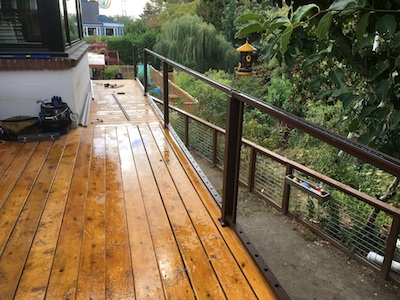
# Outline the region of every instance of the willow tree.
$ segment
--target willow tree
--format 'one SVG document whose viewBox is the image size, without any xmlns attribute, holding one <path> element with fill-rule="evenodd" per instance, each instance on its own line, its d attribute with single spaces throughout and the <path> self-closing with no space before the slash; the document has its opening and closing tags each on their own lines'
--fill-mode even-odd
<svg viewBox="0 0 400 300">
<path fill-rule="evenodd" d="M 186 15 L 170 21 L 163 27 L 161 34 L 161 38 L 154 47 L 155 51 L 169 58 L 196 70 L 200 72 L 204 72 L 210 69 L 231 71 L 236 63 L 237 57 L 235 49 L 222 35 L 217 32 L 214 26 L 203 22 L 198 16 Z"/>
</svg>

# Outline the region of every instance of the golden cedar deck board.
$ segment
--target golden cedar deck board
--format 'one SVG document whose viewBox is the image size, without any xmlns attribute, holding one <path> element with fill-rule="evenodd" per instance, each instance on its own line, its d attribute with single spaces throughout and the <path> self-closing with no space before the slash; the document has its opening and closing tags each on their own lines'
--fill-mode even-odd
<svg viewBox="0 0 400 300">
<path fill-rule="evenodd" d="M 151 126 L 152 132 L 157 143 L 160 152 L 169 156 L 164 155 L 169 171 L 180 194 L 194 226 L 202 240 L 204 247 L 225 292 L 228 299 L 256 299 L 254 293 L 232 254 L 221 236 L 217 227 L 211 218 L 192 184 L 186 174 L 174 152 L 166 138 L 160 126 Z M 216 224 L 220 227 L 222 225 Z"/>
<path fill-rule="evenodd" d="M 48 192 L 51 187 L 53 179 L 55 173 L 66 142 L 66 136 L 62 136 L 60 139 L 54 142 L 52 147 L 29 197 L 11 235 L 0 259 L 0 289 L 2 296 L 6 299 L 12 299 L 14 295 L 20 277 L 36 231 L 42 211 L 48 197 Z"/>
<path fill-rule="evenodd" d="M 158 150 L 156 143 L 148 127 L 143 125 L 140 130 L 154 176 L 156 180 L 160 194 L 177 242 L 194 290 L 198 299 L 203 299 L 212 298 L 221 299 L 225 298 L 223 291 L 206 254 L 197 233 L 193 227 L 191 221 L 173 182 L 163 159 L 163 155 L 168 153 L 161 154 Z M 189 195 L 187 201 L 195 200 Z M 166 137 L 159 136 L 158 138 L 162 139 Z"/>
<path fill-rule="evenodd" d="M 23 145 L 23 146 L 16 156 L 12 163 L 7 169 L 2 176 L 0 182 L 0 209 L 3 205 L 5 200 L 9 194 L 11 190 L 20 176 L 26 164 L 30 159 L 39 143 L 35 142 L 33 143 L 27 143 Z"/>
<path fill-rule="evenodd" d="M 158 267 L 157 260 L 151 237 L 151 234 L 144 205 L 132 152 L 140 143 L 140 136 L 136 139 L 130 140 L 126 127 L 118 127 L 118 143 L 121 162 L 121 169 L 125 199 L 125 203 L 129 235 L 130 249 L 134 278 L 134 282 L 136 299 L 146 299 L 150 300 L 157 299 L 164 299 L 163 287 Z"/>
<path fill-rule="evenodd" d="M 139 137 L 139 133 L 137 128 L 129 128 L 130 138 L 136 145 L 134 152 L 134 158 L 139 180 L 147 217 L 150 226 L 151 234 L 166 295 L 167 299 L 191 299 L 188 297 L 193 297 L 192 289 L 189 283 L 183 262 L 165 211 L 152 171 L 147 155 L 152 156 L 150 149 L 145 149 L 143 144 Z"/>
<path fill-rule="evenodd" d="M 65 206 L 66 200 L 68 194 L 79 142 L 81 129 L 72 132 L 69 136 L 58 168 L 54 178 L 54 182 L 52 186 L 33 242 L 30 251 L 18 288 L 15 299 L 43 299 L 46 291 L 58 237 Z"/>
<path fill-rule="evenodd" d="M 105 211 L 105 138 L 104 134 L 105 128 L 101 127 L 95 127 L 94 133 L 89 180 L 85 217 L 80 265 L 78 280 L 78 285 L 76 299 L 103 299 L 105 296 Z"/>
<path fill-rule="evenodd" d="M 55 254 L 47 292 L 47 299 L 75 299 L 76 293 L 78 273 L 80 260 L 84 220 L 89 172 L 93 134 L 93 128 L 85 128 L 82 133 L 69 193 Z"/>
<path fill-rule="evenodd" d="M 123 190 L 121 174 L 121 164 L 118 146 L 116 128 L 108 127 L 106 130 L 106 205 L 105 213 L 106 217 L 106 277 L 106 294 L 108 299 L 132 299 L 134 296 L 133 271 L 129 253 L 129 242 Z"/>
<path fill-rule="evenodd" d="M 44 142 L 39 144 L 31 159 L 30 159 L 21 175 L 11 191 L 4 204 L 0 209 L 0 255 L 2 254 L 7 241 L 15 225 L 27 199 L 32 189 L 40 170 L 44 163 L 52 144 L 51 142 Z"/>
<path fill-rule="evenodd" d="M 7 141 L 2 145 L 0 145 L 0 147 L 3 147 L 4 151 L 0 151 L 0 178 L 2 177 L 4 173 L 12 162 L 24 144 L 20 143 L 19 143 Z"/>
<path fill-rule="evenodd" d="M 176 143 L 172 142 L 171 145 L 173 148 L 175 153 L 181 162 L 188 177 L 196 189 L 204 204 L 220 231 L 220 232 L 246 277 L 255 293 L 259 299 L 277 299 L 277 296 L 267 281 L 254 262 L 251 256 L 233 229 L 229 227 L 221 228 L 218 219 L 221 215 L 220 209 L 200 178 Z M 165 132 L 168 138 L 173 142 L 174 138 L 166 130 Z"/>
</svg>

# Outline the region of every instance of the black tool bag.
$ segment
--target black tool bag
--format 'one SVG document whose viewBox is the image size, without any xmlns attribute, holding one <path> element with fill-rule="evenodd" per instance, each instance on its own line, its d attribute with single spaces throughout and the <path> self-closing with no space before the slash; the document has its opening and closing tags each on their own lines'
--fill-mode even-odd
<svg viewBox="0 0 400 300">
<path fill-rule="evenodd" d="M 57 132 L 61 134 L 64 134 L 68 132 L 68 128 L 71 123 L 70 115 L 71 111 L 67 104 L 62 101 L 61 97 L 54 96 L 50 102 L 46 102 L 40 101 L 41 103 L 39 116 L 45 132 Z"/>
</svg>

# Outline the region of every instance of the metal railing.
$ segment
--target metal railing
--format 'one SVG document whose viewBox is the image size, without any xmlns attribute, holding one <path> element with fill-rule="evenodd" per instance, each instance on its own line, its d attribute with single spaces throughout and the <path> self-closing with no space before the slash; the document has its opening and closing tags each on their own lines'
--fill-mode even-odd
<svg viewBox="0 0 400 300">
<path fill-rule="evenodd" d="M 162 89 L 163 100 L 155 100 L 163 107 L 164 125 L 167 129 L 170 122 L 186 146 L 201 154 L 214 164 L 222 168 L 223 172 L 221 223 L 235 229 L 241 237 L 243 232 L 236 222 L 238 191 L 240 181 L 247 186 L 248 190 L 264 199 L 284 214 L 295 216 L 312 230 L 358 260 L 380 271 L 382 278 L 395 277 L 391 269 L 393 259 L 400 259 L 400 254 L 396 247 L 400 226 L 400 210 L 373 197 L 288 159 L 258 145 L 242 138 L 243 108 L 246 104 L 351 155 L 396 177 L 400 176 L 400 161 L 392 157 L 341 136 L 242 93 L 208 78 L 203 75 L 147 49 L 144 52 L 144 69 L 146 69 L 149 54 L 161 61 L 164 81 Z M 168 70 L 170 66 L 185 72 L 227 94 L 227 112 L 226 131 L 184 111 L 169 105 L 168 84 Z M 316 188 L 318 182 L 323 182 L 329 197 L 324 198 L 312 188 L 306 188 L 296 182 L 295 178 L 306 179 L 311 186 Z M 383 255 L 383 263 L 371 264 L 364 258 L 370 250 Z M 375 220 L 384 218 L 387 220 L 384 232 L 375 226 Z M 372 221 L 359 213 L 360 204 L 373 217 Z M 148 95 L 147 73 L 144 71 L 144 94 Z M 199 136 L 203 143 L 190 143 Z"/>
</svg>

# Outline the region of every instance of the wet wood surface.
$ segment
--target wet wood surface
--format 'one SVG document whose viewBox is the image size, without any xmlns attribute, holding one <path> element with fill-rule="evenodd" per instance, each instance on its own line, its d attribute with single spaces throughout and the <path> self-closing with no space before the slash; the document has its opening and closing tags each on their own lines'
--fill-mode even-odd
<svg viewBox="0 0 400 300">
<path fill-rule="evenodd" d="M 135 107 L 130 107 L 131 122 L 122 119 L 119 124 L 114 117 L 121 108 L 113 107 L 115 114 L 106 114 L 112 118 L 72 130 L 58 140 L 26 143 L 6 142 L 7 150 L 0 155 L 0 299 L 274 299 L 275 295 L 233 230 L 221 226 L 218 220 L 219 209 L 195 172 L 167 130 L 163 129 L 158 118 L 135 83 L 123 80 L 124 87 L 132 86 L 125 99 L 136 99 L 136 107 L 146 108 L 149 119 L 135 119 Z M 100 98 L 108 93 L 103 85 L 98 84 L 96 95 Z M 97 104 L 91 107 L 91 118 L 98 118 Z"/>
</svg>

